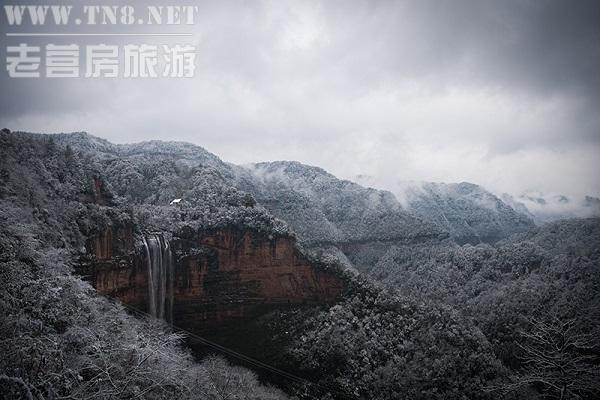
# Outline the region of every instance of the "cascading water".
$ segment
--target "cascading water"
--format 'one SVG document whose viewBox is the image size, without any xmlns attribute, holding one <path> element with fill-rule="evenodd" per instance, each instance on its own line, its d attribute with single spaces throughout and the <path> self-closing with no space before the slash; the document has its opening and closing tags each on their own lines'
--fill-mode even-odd
<svg viewBox="0 0 600 400">
<path fill-rule="evenodd" d="M 151 234 L 143 237 L 148 279 L 148 313 L 157 318 L 166 320 L 168 322 L 172 323 L 173 315 L 172 315 L 174 292 L 174 275 L 171 249 L 168 240 L 167 242 L 161 234 Z"/>
</svg>

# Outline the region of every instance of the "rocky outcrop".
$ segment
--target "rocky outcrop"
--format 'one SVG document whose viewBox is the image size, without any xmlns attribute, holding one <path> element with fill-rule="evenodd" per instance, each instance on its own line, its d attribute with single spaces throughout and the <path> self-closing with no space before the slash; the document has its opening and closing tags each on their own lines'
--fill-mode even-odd
<svg viewBox="0 0 600 400">
<path fill-rule="evenodd" d="M 89 241 L 87 248 L 88 252 L 92 252 L 97 261 L 112 261 L 114 256 L 122 257 L 129 255 L 134 249 L 134 227 L 130 224 L 127 224 L 115 227 L 111 226 L 106 227 Z M 114 249 L 116 249 L 117 254 L 113 254 Z"/>
<path fill-rule="evenodd" d="M 87 253 L 78 266 L 77 272 L 92 283 L 100 293 L 117 298 L 126 303 L 138 305 L 145 304 L 147 289 L 147 277 L 142 274 L 140 260 L 137 254 L 135 243 L 134 228 L 130 223 L 125 225 L 107 226 L 87 241 L 86 248 Z"/>
<path fill-rule="evenodd" d="M 344 283 L 335 274 L 317 269 L 297 250 L 294 239 L 289 237 L 272 237 L 246 229 L 227 228 L 205 232 L 190 231 L 181 232 L 171 240 L 173 284 L 173 324 L 198 332 L 223 323 L 254 317 L 280 306 L 303 304 L 333 303 L 342 293 Z M 146 255 L 141 246 L 135 246 L 126 228 L 108 230 L 89 241 L 88 247 L 91 258 L 85 263 L 88 277 L 99 292 L 145 310 L 148 308 L 148 273 Z"/>
</svg>

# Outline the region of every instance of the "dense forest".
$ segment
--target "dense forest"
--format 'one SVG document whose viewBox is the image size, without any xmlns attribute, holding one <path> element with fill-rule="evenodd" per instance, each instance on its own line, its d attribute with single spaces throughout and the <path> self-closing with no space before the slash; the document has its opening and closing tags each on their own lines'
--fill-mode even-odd
<svg viewBox="0 0 600 400">
<path fill-rule="evenodd" d="M 225 163 L 200 147 L 182 143 L 151 142 L 119 146 L 83 133 L 51 135 L 2 132 L 0 138 L 0 270 L 2 285 L 0 292 L 0 391 L 6 399 L 99 398 L 324 399 L 594 399 L 600 397 L 600 218 L 574 219 L 535 226 L 530 218 L 476 185 L 432 186 L 415 196 L 412 208 L 403 206 L 393 194 L 341 180 L 320 169 L 292 162 L 266 163 L 243 167 Z M 176 236 L 185 230 L 203 231 L 234 226 L 273 237 L 297 237 L 299 251 L 319 271 L 334 273 L 345 284 L 342 296 L 333 304 L 314 304 L 271 310 L 260 317 L 222 330 L 210 339 L 256 358 L 298 379 L 277 378 L 223 354 L 206 355 L 190 350 L 190 337 L 160 320 L 129 312 L 126 304 L 100 295 L 74 271 L 85 253 L 87 240 L 108 226 L 132 224 L 137 238 L 154 231 Z M 174 199 L 183 199 L 177 208 L 169 204 Z"/>
<path fill-rule="evenodd" d="M 7 399 L 45 399 L 68 398 L 88 399 L 139 398 L 157 399 L 188 398 L 224 399 L 232 398 L 273 399 L 288 398 L 281 391 L 260 385 L 256 374 L 246 369 L 230 365 L 223 357 L 214 356 L 197 361 L 183 345 L 183 336 L 174 333 L 161 321 L 129 315 L 120 304 L 97 295 L 91 286 L 73 274 L 74 266 L 84 248 L 85 237 L 102 226 L 118 220 L 134 218 L 132 209 L 111 201 L 111 205 L 98 205 L 93 200 L 92 181 L 101 175 L 104 167 L 96 160 L 50 137 L 2 133 L 0 140 L 1 163 L 0 168 L 0 256 L 2 289 L 0 293 L 0 313 L 3 317 L 0 324 L 0 394 Z M 107 191 L 104 196 L 111 199 L 113 192 Z"/>
<path fill-rule="evenodd" d="M 600 286 L 600 219 L 556 222 L 493 245 L 459 246 L 453 243 L 392 246 L 368 274 L 386 286 L 386 295 L 358 295 L 310 319 L 308 331 L 297 341 L 293 354 L 298 355 L 301 365 L 312 365 L 316 369 L 325 365 L 334 365 L 334 377 L 323 378 L 344 388 L 362 388 L 362 394 L 377 393 L 376 398 L 459 398 L 465 394 L 469 398 L 596 398 L 599 393 L 600 296 L 598 290 Z M 410 307 L 414 307 L 407 322 L 405 314 Z"/>
</svg>

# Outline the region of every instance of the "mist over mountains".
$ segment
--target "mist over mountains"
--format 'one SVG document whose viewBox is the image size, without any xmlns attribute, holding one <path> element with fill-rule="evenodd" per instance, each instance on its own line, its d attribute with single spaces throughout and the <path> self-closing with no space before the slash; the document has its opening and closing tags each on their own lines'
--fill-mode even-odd
<svg viewBox="0 0 600 400">
<path fill-rule="evenodd" d="M 112 163 L 108 167 L 111 174 L 127 174 L 127 167 L 131 162 L 151 156 L 156 164 L 169 160 L 177 167 L 191 167 L 199 164 L 217 172 L 222 182 L 250 194 L 263 206 L 277 217 L 287 222 L 305 243 L 320 244 L 405 240 L 420 238 L 449 236 L 461 243 L 491 243 L 533 227 L 532 221 L 492 194 L 473 184 L 442 184 L 426 183 L 406 189 L 401 203 L 392 192 L 365 187 L 353 182 L 339 179 L 322 169 L 292 161 L 267 162 L 238 166 L 224 162 L 201 147 L 186 143 L 153 141 L 132 145 L 116 145 L 86 134 L 55 135 L 58 141 L 82 150 L 93 150 L 100 159 L 110 160 L 111 156 L 130 161 Z M 163 206 L 174 198 L 182 197 L 186 201 L 183 190 L 177 191 L 171 182 L 165 184 L 165 191 L 158 185 L 149 192 L 135 190 L 135 175 L 122 187 L 115 187 L 117 193 L 128 196 L 136 192 L 137 200 Z"/>
<path fill-rule="evenodd" d="M 586 195 L 581 198 L 571 197 L 563 195 L 547 195 L 537 192 L 530 192 L 514 197 L 508 194 L 502 196 L 503 200 L 517 210 L 522 210 L 526 215 L 530 215 L 538 224 L 562 219 L 594 217 L 600 216 L 600 199 L 596 197 Z"/>
<path fill-rule="evenodd" d="M 544 223 L 562 219 L 595 217 L 600 216 L 600 199 L 594 196 L 586 195 L 578 197 L 559 194 L 548 194 L 532 191 L 519 194 L 510 193 L 493 193 L 476 184 L 466 182 L 458 183 L 443 183 L 419 181 L 404 181 L 400 179 L 395 183 L 391 184 L 382 182 L 375 177 L 366 175 L 359 175 L 354 178 L 358 183 L 368 187 L 375 187 L 390 190 L 406 209 L 423 207 L 422 203 L 426 197 L 437 196 L 438 198 L 452 196 L 479 207 L 483 206 L 491 211 L 498 199 L 506 206 L 508 206 L 518 213 L 532 220 L 539 225 Z M 475 201 L 472 194 L 465 194 L 479 190 L 479 200 Z M 482 201 L 485 196 L 489 201 Z M 472 190 L 467 189 L 469 186 Z"/>
</svg>

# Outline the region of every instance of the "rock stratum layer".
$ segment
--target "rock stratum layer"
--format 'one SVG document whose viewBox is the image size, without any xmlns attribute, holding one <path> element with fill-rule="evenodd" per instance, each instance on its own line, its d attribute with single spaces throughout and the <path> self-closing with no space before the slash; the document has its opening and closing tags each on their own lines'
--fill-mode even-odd
<svg viewBox="0 0 600 400">
<path fill-rule="evenodd" d="M 196 331 L 202 331 L 223 323 L 255 317 L 280 306 L 331 303 L 338 299 L 343 289 L 343 281 L 332 272 L 321 270 L 314 266 L 297 250 L 294 239 L 289 237 L 272 237 L 247 229 L 226 228 L 207 232 L 186 231 L 180 233 L 168 242 L 173 255 L 172 266 L 172 316 L 174 325 Z M 136 243 L 132 228 L 128 226 L 108 228 L 88 241 L 88 259 L 82 263 L 81 273 L 88 278 L 100 293 L 115 298 L 143 310 L 148 310 L 149 298 L 149 272 L 147 255 Z"/>
</svg>

